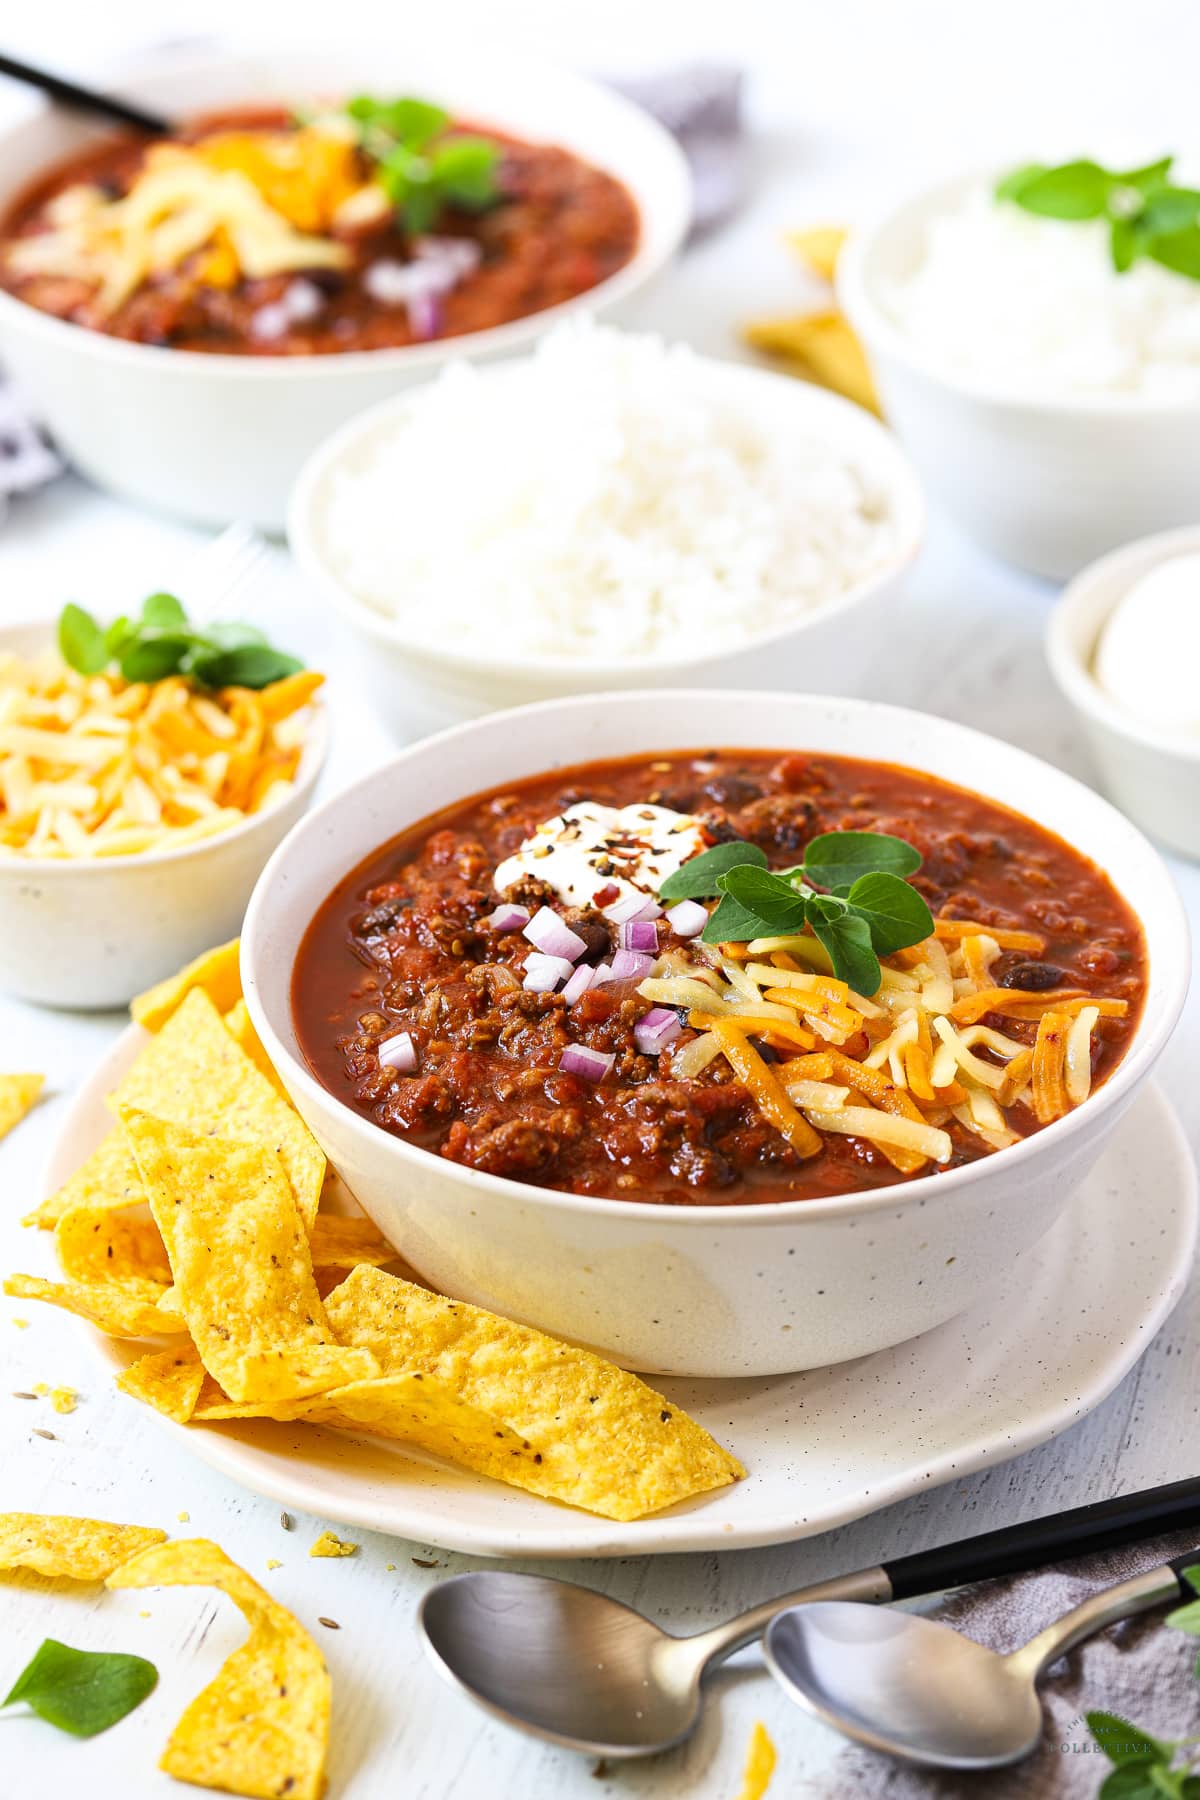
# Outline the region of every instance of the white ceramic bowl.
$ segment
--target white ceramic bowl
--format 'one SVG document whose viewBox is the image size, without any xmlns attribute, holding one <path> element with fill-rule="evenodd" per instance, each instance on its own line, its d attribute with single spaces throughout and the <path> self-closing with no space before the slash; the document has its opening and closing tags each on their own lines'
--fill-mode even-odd
<svg viewBox="0 0 1200 1800">
<path fill-rule="evenodd" d="M 188 352 L 124 342 L 60 321 L 0 292 L 0 355 L 68 455 L 94 481 L 137 502 L 200 522 L 222 524 L 241 518 L 271 529 L 282 525 L 287 493 L 305 456 L 336 427 L 364 407 L 433 373 L 451 356 L 491 357 L 524 348 L 567 312 L 607 310 L 632 297 L 670 260 L 683 238 L 690 214 L 690 184 L 682 154 L 669 134 L 641 110 L 598 83 L 522 58 L 486 53 L 460 40 L 440 45 L 424 29 L 420 34 L 356 32 L 323 51 L 282 47 L 256 54 L 168 53 L 139 61 L 120 85 L 124 97 L 176 118 L 243 102 L 372 91 L 425 94 L 470 119 L 536 141 L 556 142 L 616 176 L 635 197 L 642 221 L 639 248 L 626 267 L 578 299 L 497 328 L 420 346 L 324 356 L 273 358 Z M 0 134 L 0 212 L 39 171 L 101 135 L 104 130 L 60 108 L 48 108 Z"/>
<path fill-rule="evenodd" d="M 1088 567 L 1069 585 L 1050 617 L 1046 634 L 1046 654 L 1052 674 L 1083 727 L 1104 786 L 1115 802 L 1153 837 L 1188 856 L 1200 859 L 1200 740 L 1187 741 L 1142 723 L 1110 699 L 1097 683 L 1091 669 L 1103 628 L 1119 601 L 1136 581 L 1163 562 L 1200 551 L 1200 527 L 1194 526 L 1136 542 Z M 1171 646 L 1162 646 L 1163 656 L 1171 655 Z"/>
<path fill-rule="evenodd" d="M 837 287 L 840 302 L 864 346 L 887 414 L 932 491 L 983 546 L 1014 565 L 1051 578 L 1069 577 L 1089 561 L 1130 539 L 1190 522 L 1196 515 L 1195 465 L 1200 453 L 1200 405 L 1156 403 L 1131 395 L 1031 398 L 967 379 L 915 344 L 892 318 L 883 299 L 887 284 L 909 272 L 920 259 L 927 225 L 989 177 L 978 172 L 941 185 L 896 208 L 875 225 L 852 234 L 838 264 Z"/>
<path fill-rule="evenodd" d="M 325 759 L 328 733 L 324 708 L 318 703 L 291 790 L 276 804 L 220 834 L 174 850 L 84 861 L 0 856 L 0 989 L 21 999 L 74 1010 L 95 1010 L 120 1006 L 209 947 L 237 936 L 249 894 L 269 857 L 307 807 Z M 0 627 L 0 649 L 26 656 L 40 654 L 53 640 L 52 628 L 45 622 Z"/>
<path fill-rule="evenodd" d="M 282 844 L 251 897 L 242 939 L 242 978 L 254 1023 L 295 1104 L 368 1213 L 430 1283 L 442 1290 L 600 1349 L 633 1368 L 704 1376 L 755 1376 L 833 1363 L 903 1341 L 966 1309 L 1047 1231 L 1098 1155 L 1172 1033 L 1188 986 L 1187 924 L 1170 875 L 1146 839 L 1095 793 L 1017 749 L 941 719 L 875 704 L 809 695 L 662 691 L 554 702 L 480 720 L 413 747 L 312 814 Z M 340 1103 L 310 1072 L 298 1049 L 289 999 L 299 939 L 335 883 L 387 839 L 430 813 L 492 785 L 571 763 L 632 753 L 673 751 L 713 744 L 846 754 L 918 767 L 996 798 L 1067 838 L 1107 870 L 1143 922 L 1149 945 L 1149 990 L 1144 1017 L 1122 1063 L 1085 1106 L 1011 1149 L 952 1171 L 858 1195 L 774 1204 L 679 1207 L 566 1195 L 468 1169 L 401 1141 Z"/>
<path fill-rule="evenodd" d="M 683 647 L 673 654 L 607 662 L 521 654 L 510 659 L 472 654 L 468 627 L 448 617 L 445 644 L 435 650 L 352 592 L 336 572 L 326 544 L 326 516 L 332 483 L 347 478 L 378 437 L 390 434 L 420 400 L 401 395 L 352 420 L 308 460 L 289 505 L 289 544 L 303 574 L 345 628 L 358 657 L 360 677 L 378 712 L 403 739 L 494 710 L 572 694 L 711 682 L 731 688 L 776 686 L 793 681 L 811 691 L 854 692 L 861 677 L 863 639 L 885 625 L 900 584 L 922 546 L 926 509 L 917 476 L 893 437 L 865 410 L 809 384 L 736 363 L 697 357 L 696 365 L 703 383 L 755 417 L 778 421 L 779 432 L 804 432 L 838 449 L 867 471 L 885 498 L 895 526 L 895 541 L 885 561 L 826 606 L 748 640 L 738 649 L 689 655 Z M 488 371 L 486 380 L 503 383 L 521 378 L 518 364 Z M 403 554 L 404 502 L 398 496 L 393 523 L 400 558 Z"/>
</svg>

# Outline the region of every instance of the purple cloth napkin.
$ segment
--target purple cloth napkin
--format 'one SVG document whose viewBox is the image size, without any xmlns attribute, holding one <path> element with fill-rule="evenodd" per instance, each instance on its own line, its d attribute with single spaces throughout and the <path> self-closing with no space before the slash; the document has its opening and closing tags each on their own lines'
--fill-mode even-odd
<svg viewBox="0 0 1200 1800">
<path fill-rule="evenodd" d="M 1179 1740 L 1200 1734 L 1200 1684 L 1195 1675 L 1197 1640 L 1164 1625 L 1165 1612 L 1152 1612 L 1110 1628 L 1052 1667 L 1040 1684 L 1046 1727 L 1040 1748 L 1031 1758 L 1007 1770 L 960 1775 L 915 1769 L 849 1743 L 829 1770 L 805 1789 L 812 1800 L 1066 1800 L 1093 1800 L 1112 1766 L 1090 1737 L 1085 1715 L 1093 1710 L 1113 1713 L 1165 1740 Z M 949 1596 L 933 1615 L 1000 1653 L 1017 1647 L 1092 1594 L 1198 1546 L 1200 1535 L 1195 1529 L 1125 1549 L 1080 1559 L 1059 1568 L 962 1589 Z"/>
</svg>

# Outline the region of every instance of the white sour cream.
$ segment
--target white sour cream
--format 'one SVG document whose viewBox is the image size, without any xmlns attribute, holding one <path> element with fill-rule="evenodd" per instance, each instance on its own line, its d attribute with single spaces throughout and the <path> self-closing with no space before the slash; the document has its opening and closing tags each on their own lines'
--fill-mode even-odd
<svg viewBox="0 0 1200 1800">
<path fill-rule="evenodd" d="M 1101 635 L 1094 662 L 1094 675 L 1100 687 L 1123 711 L 1158 730 L 1186 737 L 1200 737 L 1200 554 L 1186 554 L 1164 561 L 1132 584 L 1110 616 Z"/>
<path fill-rule="evenodd" d="M 500 893 L 527 874 L 549 884 L 569 906 L 590 906 L 598 892 L 615 886 L 620 892 L 605 899 L 607 905 L 639 893 L 656 896 L 662 883 L 705 846 L 704 827 L 696 817 L 642 802 L 617 809 L 585 800 L 541 823 L 515 854 L 500 864 L 495 873 L 495 886 Z"/>
</svg>

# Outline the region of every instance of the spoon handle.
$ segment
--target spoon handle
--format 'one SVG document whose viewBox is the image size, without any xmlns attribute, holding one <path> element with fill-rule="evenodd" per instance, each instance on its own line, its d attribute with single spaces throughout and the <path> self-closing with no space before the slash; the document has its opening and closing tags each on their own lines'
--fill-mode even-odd
<svg viewBox="0 0 1200 1800">
<path fill-rule="evenodd" d="M 1027 1571 L 1043 1565 L 1139 1541 L 1186 1526 L 1200 1526 L 1200 1477 L 1193 1477 L 1164 1486 L 1091 1504 L 902 1557 L 884 1565 L 895 1600 L 922 1596 L 971 1582 Z"/>
<path fill-rule="evenodd" d="M 52 98 L 75 108 L 95 112 L 122 124 L 156 135 L 164 135 L 169 129 L 166 121 L 118 99 L 84 88 L 61 76 L 25 63 L 8 55 L 0 54 L 0 73 L 38 88 Z"/>
<path fill-rule="evenodd" d="M 1007 1656 L 1006 1661 L 1035 1681 L 1041 1672 L 1081 1642 L 1121 1620 L 1195 1595 L 1181 1570 L 1195 1561 L 1200 1552 L 1193 1552 L 1188 1556 L 1149 1570 L 1095 1594 L 1044 1629 L 1022 1647 Z"/>
</svg>

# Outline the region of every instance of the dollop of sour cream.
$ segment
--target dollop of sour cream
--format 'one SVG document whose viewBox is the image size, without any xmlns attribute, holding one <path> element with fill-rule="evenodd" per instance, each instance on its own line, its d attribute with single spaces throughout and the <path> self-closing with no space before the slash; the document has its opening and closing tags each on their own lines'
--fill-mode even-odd
<svg viewBox="0 0 1200 1800">
<path fill-rule="evenodd" d="M 1102 630 L 1092 669 L 1099 686 L 1120 709 L 1154 729 L 1184 737 L 1200 737 L 1200 554 L 1194 553 L 1168 559 L 1135 581 L 1117 605 Z"/>
<path fill-rule="evenodd" d="M 532 876 L 550 885 L 569 906 L 593 906 L 597 895 L 605 893 L 605 906 L 639 893 L 656 896 L 662 883 L 705 846 L 704 826 L 698 818 L 644 802 L 616 808 L 584 800 L 540 824 L 515 853 L 500 864 L 495 873 L 495 886 L 500 893 L 524 876 Z"/>
</svg>

